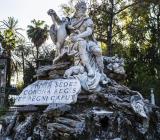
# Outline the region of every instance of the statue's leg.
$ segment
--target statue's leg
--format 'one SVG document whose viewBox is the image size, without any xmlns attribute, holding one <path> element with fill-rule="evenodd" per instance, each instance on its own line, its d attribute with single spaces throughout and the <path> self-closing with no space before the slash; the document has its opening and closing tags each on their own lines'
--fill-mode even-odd
<svg viewBox="0 0 160 140">
<path fill-rule="evenodd" d="M 61 49 L 61 45 L 58 41 L 56 44 L 56 56 L 59 56 L 60 54 Z"/>
<path fill-rule="evenodd" d="M 62 47 L 62 43 L 58 42 L 56 44 L 56 48 L 55 57 L 53 61 L 53 64 L 55 64 L 61 59 L 64 54 L 65 53 L 61 50 L 64 49 Z"/>
<path fill-rule="evenodd" d="M 103 73 L 104 67 L 103 61 L 102 52 L 98 45 L 95 45 L 91 47 L 91 50 L 94 55 L 96 59 L 96 61 L 100 71 L 100 73 Z"/>
<path fill-rule="evenodd" d="M 60 47 L 56 45 L 56 48 L 55 57 L 53 61 L 53 64 L 56 64 L 59 60 L 61 57 L 59 48 L 57 47 Z"/>
<path fill-rule="evenodd" d="M 102 52 L 98 45 L 95 45 L 91 47 L 91 50 L 94 55 L 95 55 L 96 61 L 100 71 L 101 75 L 101 80 L 103 84 L 108 84 L 106 83 L 112 82 L 110 80 L 106 75 L 105 73 L 104 75 L 104 65 L 103 61 Z"/>
<path fill-rule="evenodd" d="M 83 64 L 86 68 L 88 72 L 88 76 L 94 76 L 94 73 L 89 62 L 89 60 L 86 48 L 87 44 L 87 43 L 84 39 L 83 41 L 79 41 L 78 44 L 78 51 L 79 49 L 80 58 Z"/>
</svg>

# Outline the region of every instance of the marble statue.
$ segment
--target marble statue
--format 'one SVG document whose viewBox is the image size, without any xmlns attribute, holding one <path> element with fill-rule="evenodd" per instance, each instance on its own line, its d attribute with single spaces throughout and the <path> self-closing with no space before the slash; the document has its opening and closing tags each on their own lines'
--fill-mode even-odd
<svg viewBox="0 0 160 140">
<path fill-rule="evenodd" d="M 64 75 L 64 77 L 68 78 L 72 76 L 73 77 L 78 78 L 81 82 L 83 88 L 89 91 L 96 90 L 97 90 L 100 82 L 107 83 L 108 83 L 109 80 L 103 72 L 104 66 L 103 62 L 102 51 L 98 43 L 94 37 L 93 32 L 94 25 L 92 19 L 86 14 L 87 8 L 87 4 L 83 1 L 79 1 L 75 6 L 75 12 L 73 16 L 60 19 L 54 10 L 50 9 L 48 12 L 52 19 L 53 23 L 50 30 L 50 34 L 53 41 L 56 45 L 57 49 L 57 55 L 58 55 L 53 61 L 54 63 L 58 62 L 59 58 L 61 58 L 64 53 L 66 53 L 69 55 L 73 55 L 74 57 L 74 66 L 66 71 Z"/>
<path fill-rule="evenodd" d="M 68 30 L 66 29 L 73 29 L 72 26 L 69 26 L 70 20 L 67 16 L 67 18 L 62 18 L 62 20 L 59 18 L 54 10 L 50 9 L 48 12 L 48 15 L 50 15 L 52 19 L 53 23 L 53 24 L 50 29 L 50 35 L 53 42 L 56 46 L 56 57 L 53 62 L 54 63 L 56 63 L 59 59 L 59 57 L 60 59 L 62 55 L 63 57 L 62 48 L 64 47 L 64 43 L 68 33 Z"/>
<path fill-rule="evenodd" d="M 64 139 L 62 140 L 77 139 L 81 140 L 88 139 L 99 139 L 122 140 L 122 139 L 133 140 L 143 139 L 148 140 L 159 140 L 160 134 L 160 107 L 149 103 L 147 99 L 146 101 L 139 92 L 130 89 L 124 85 L 117 83 L 118 79 L 121 80 L 121 75 L 125 77 L 124 60 L 120 58 L 116 55 L 112 57 L 102 56 L 101 48 L 94 37 L 94 25 L 92 19 L 88 16 L 86 14 L 87 7 L 85 1 L 79 1 L 75 6 L 75 12 L 73 16 L 60 19 L 54 10 L 50 9 L 48 12 L 54 22 L 50 29 L 50 36 L 57 48 L 56 56 L 53 65 L 47 65 L 39 68 L 36 75 L 38 80 L 24 88 L 20 95 L 13 97 L 15 100 L 14 106 L 10 108 L 6 115 L 1 116 L 0 125 L 2 125 L 0 140 L 9 137 L 14 140 L 43 140 Z M 16 111 L 14 115 L 12 111 Z M 70 60 L 70 55 L 72 56 Z M 111 78 L 110 80 L 107 76 Z"/>
</svg>

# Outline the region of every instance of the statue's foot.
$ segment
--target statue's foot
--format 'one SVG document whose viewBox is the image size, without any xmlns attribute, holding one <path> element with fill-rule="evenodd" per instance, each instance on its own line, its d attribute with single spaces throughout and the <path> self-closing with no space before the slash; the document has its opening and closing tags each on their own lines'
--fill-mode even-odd
<svg viewBox="0 0 160 140">
<path fill-rule="evenodd" d="M 111 80 L 108 78 L 104 80 L 102 80 L 102 84 L 105 85 L 111 83 Z"/>
<path fill-rule="evenodd" d="M 102 84 L 106 85 L 105 84 L 111 83 L 110 77 L 109 79 L 106 75 L 107 74 L 101 73 L 101 78 Z"/>
<path fill-rule="evenodd" d="M 60 54 L 60 50 L 58 49 L 56 49 L 55 55 L 57 58 Z"/>
<path fill-rule="evenodd" d="M 53 61 L 53 65 L 54 63 L 55 65 L 60 58 L 58 55 Z"/>
<path fill-rule="evenodd" d="M 93 70 L 89 70 L 88 73 L 89 78 L 90 77 L 94 77 L 94 73 Z"/>
<path fill-rule="evenodd" d="M 56 64 L 56 61 L 54 60 L 53 59 L 52 64 Z"/>
</svg>

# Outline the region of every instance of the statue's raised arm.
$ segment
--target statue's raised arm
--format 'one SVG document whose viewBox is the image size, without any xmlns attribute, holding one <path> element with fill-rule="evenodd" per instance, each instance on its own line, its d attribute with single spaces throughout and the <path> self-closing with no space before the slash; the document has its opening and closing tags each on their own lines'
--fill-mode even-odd
<svg viewBox="0 0 160 140">
<path fill-rule="evenodd" d="M 64 51 L 62 51 L 63 49 L 65 40 L 68 35 L 67 30 L 67 26 L 68 26 L 70 22 L 69 23 L 69 18 L 62 18 L 61 20 L 54 10 L 50 9 L 47 13 L 49 14 L 47 15 L 50 15 L 53 22 L 53 24 L 50 28 L 50 36 L 53 42 L 56 46 L 56 57 L 53 61 L 53 63 L 56 63 L 62 56 Z"/>
<path fill-rule="evenodd" d="M 47 13 L 49 14 L 47 15 L 50 15 L 53 22 L 53 24 L 57 24 L 60 25 L 62 21 L 61 20 L 59 16 L 57 14 L 53 9 L 49 9 Z"/>
</svg>

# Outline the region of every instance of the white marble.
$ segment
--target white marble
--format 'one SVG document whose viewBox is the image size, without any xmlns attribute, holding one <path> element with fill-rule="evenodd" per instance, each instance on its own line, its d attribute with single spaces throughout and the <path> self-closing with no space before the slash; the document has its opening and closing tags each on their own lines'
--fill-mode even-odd
<svg viewBox="0 0 160 140">
<path fill-rule="evenodd" d="M 66 53 L 73 56 L 74 58 L 74 63 L 71 68 L 70 68 L 65 72 L 64 77 L 67 78 L 75 77 L 79 79 L 83 88 L 88 91 L 95 91 L 99 90 L 99 84 L 100 82 L 105 83 L 103 82 L 108 83 L 108 79 L 107 77 L 103 72 L 104 66 L 103 62 L 102 51 L 99 45 L 94 36 L 94 24 L 91 18 L 87 15 L 86 10 L 87 12 L 87 4 L 83 1 L 79 1 L 75 6 L 75 12 L 72 16 L 64 18 L 59 18 L 55 11 L 51 9 L 47 12 L 51 17 L 53 24 L 50 29 L 50 33 L 51 39 L 52 39 L 54 44 L 56 44 L 57 54 L 56 52 L 56 57 L 53 61 L 54 64 L 58 62 L 62 56 Z"/>
<path fill-rule="evenodd" d="M 134 111 L 141 116 L 145 118 L 148 118 L 144 109 L 145 104 L 144 103 L 143 98 L 138 95 L 133 95 L 132 97 L 131 95 L 130 103 L 131 101 L 131 106 Z"/>
<path fill-rule="evenodd" d="M 60 103 L 69 104 L 77 101 L 77 97 L 81 90 L 81 86 L 79 80 L 73 79 L 57 79 L 55 80 L 39 80 L 32 84 L 28 86 L 24 89 L 20 95 L 15 97 L 15 104 L 13 105 L 47 105 L 51 103 Z"/>
</svg>

